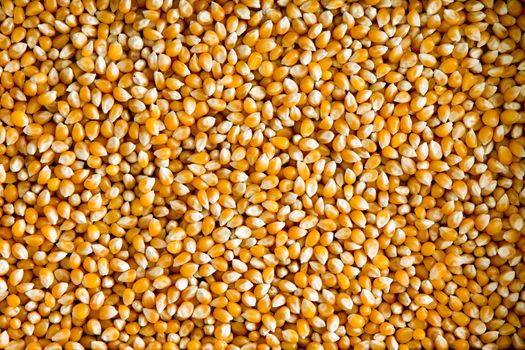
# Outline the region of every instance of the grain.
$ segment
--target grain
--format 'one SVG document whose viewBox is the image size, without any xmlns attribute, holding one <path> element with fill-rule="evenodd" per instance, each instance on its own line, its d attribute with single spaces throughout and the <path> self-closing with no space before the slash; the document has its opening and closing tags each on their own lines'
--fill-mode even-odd
<svg viewBox="0 0 525 350">
<path fill-rule="evenodd" d="M 239 1 L 167 0 L 3 0 L 0 11 L 0 349 L 56 349 L 241 350 L 262 349 L 525 349 L 524 235 L 525 117 L 525 11 L 521 0 L 418 1 L 394 0 L 243 0 Z"/>
</svg>

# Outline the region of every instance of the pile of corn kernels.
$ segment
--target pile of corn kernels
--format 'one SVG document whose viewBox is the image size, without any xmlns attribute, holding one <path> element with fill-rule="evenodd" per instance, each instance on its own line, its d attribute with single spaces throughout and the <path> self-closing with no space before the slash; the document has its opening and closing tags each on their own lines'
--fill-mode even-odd
<svg viewBox="0 0 525 350">
<path fill-rule="evenodd" d="M 0 349 L 27 350 L 234 350 L 525 349 L 525 3 L 516 0 L 0 0 Z"/>
</svg>

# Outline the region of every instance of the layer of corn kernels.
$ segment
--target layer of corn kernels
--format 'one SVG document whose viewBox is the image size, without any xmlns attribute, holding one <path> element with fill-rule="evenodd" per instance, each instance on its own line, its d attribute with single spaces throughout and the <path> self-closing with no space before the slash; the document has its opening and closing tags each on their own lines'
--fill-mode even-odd
<svg viewBox="0 0 525 350">
<path fill-rule="evenodd" d="M 521 0 L 69 0 L 0 0 L 0 349 L 56 350 L 103 349 L 128 350 L 413 349 L 525 349 L 525 186 L 525 10 Z"/>
</svg>

